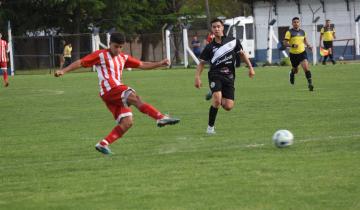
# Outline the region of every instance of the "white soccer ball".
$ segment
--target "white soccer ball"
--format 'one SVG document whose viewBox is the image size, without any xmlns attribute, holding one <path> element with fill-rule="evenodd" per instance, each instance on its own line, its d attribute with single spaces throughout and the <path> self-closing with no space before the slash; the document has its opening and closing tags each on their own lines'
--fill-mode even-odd
<svg viewBox="0 0 360 210">
<path fill-rule="evenodd" d="M 339 58 L 340 61 L 343 61 L 344 59 L 343 55 L 342 57 L 341 55 Z"/>
<path fill-rule="evenodd" d="M 275 146 L 280 148 L 287 147 L 293 144 L 294 137 L 292 133 L 290 131 L 286 130 L 279 130 L 275 132 L 272 138 L 275 145 Z"/>
</svg>

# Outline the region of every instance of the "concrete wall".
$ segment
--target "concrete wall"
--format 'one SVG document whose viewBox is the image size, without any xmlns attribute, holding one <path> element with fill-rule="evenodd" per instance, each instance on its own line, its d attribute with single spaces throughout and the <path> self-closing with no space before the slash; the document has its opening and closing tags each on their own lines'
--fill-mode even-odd
<svg viewBox="0 0 360 210">
<path fill-rule="evenodd" d="M 321 7 L 321 9 L 315 14 L 315 18 L 319 15 L 320 19 L 317 24 L 324 24 L 326 19 L 331 19 L 335 26 L 337 39 L 355 38 L 355 19 L 360 13 L 360 0 L 349 0 L 349 5 L 350 11 L 347 11 L 347 6 L 345 1 L 341 0 L 325 0 L 325 11 L 324 13 L 319 0 L 300 0 L 300 4 L 301 14 L 298 13 L 298 8 L 294 0 L 277 0 L 277 14 L 276 16 L 269 2 L 261 1 L 256 1 L 254 4 L 254 12 L 256 32 L 256 49 L 257 47 L 256 56 L 257 60 L 262 61 L 266 60 L 267 38 L 268 30 L 267 28 L 269 20 L 273 19 L 277 20 L 274 26 L 275 35 L 278 36 L 278 27 L 291 27 L 291 19 L 296 16 L 298 16 L 302 23 L 302 27 L 307 33 L 307 37 L 310 42 L 312 41 L 312 21 L 313 15 L 310 9 L 309 4 L 315 10 Z M 338 57 L 342 55 L 346 42 L 334 42 L 335 48 L 335 56 Z M 280 59 L 282 55 L 277 50 L 273 50 L 273 59 L 276 61 Z M 316 31 L 316 42 L 315 46 L 319 46 L 319 38 L 320 34 Z M 344 57 L 346 58 L 350 58 L 350 50 L 347 50 Z M 310 54 L 308 59 L 312 60 L 312 55 Z M 275 42 L 273 48 L 277 49 Z"/>
</svg>

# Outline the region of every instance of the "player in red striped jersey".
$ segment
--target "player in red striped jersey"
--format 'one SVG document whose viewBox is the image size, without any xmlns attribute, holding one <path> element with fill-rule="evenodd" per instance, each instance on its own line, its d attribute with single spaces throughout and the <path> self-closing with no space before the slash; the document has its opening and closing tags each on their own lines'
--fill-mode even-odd
<svg viewBox="0 0 360 210">
<path fill-rule="evenodd" d="M 7 87 L 9 86 L 8 78 L 7 67 L 7 62 L 9 61 L 8 54 L 8 45 L 6 41 L 2 39 L 2 35 L 0 32 L 0 67 L 2 71 L 3 75 L 4 82 L 4 86 Z"/>
<path fill-rule="evenodd" d="M 130 107 L 132 104 L 141 112 L 148 115 L 157 121 L 157 126 L 161 127 L 178 123 L 180 120 L 175 118 L 171 118 L 165 115 L 149 104 L 143 102 L 133 89 L 123 84 L 122 77 L 122 72 L 124 68 L 130 68 L 151 69 L 169 65 L 169 60 L 167 59 L 157 62 L 144 62 L 122 52 L 122 49 L 125 42 L 123 34 L 113 33 L 110 38 L 110 48 L 96 51 L 74 62 L 65 68 L 55 72 L 55 76 L 58 77 L 63 75 L 67 72 L 72 71 L 81 67 L 88 67 L 95 66 L 98 74 L 100 89 L 100 96 L 108 108 L 112 113 L 117 124 L 109 134 L 95 146 L 96 150 L 104 154 L 112 154 L 108 146 L 119 138 L 123 136 L 127 130 L 133 125 L 132 111 Z"/>
</svg>

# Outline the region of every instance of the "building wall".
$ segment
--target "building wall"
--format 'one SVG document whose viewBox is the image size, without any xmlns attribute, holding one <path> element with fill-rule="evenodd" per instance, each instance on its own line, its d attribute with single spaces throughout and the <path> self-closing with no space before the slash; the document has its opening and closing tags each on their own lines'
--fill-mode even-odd
<svg viewBox="0 0 360 210">
<path fill-rule="evenodd" d="M 347 6 L 345 1 L 341 0 L 325 0 L 325 13 L 319 0 L 301 0 L 300 3 L 301 14 L 298 13 L 298 8 L 294 0 L 277 0 L 277 14 L 276 16 L 269 2 L 263 0 L 254 2 L 254 15 L 256 31 L 256 49 L 257 47 L 256 56 L 257 60 L 263 61 L 266 60 L 266 55 L 268 32 L 268 24 L 269 20 L 275 19 L 277 20 L 274 26 L 275 35 L 278 37 L 278 27 L 291 27 L 291 19 L 296 16 L 298 16 L 302 23 L 302 27 L 307 33 L 307 37 L 310 43 L 312 42 L 312 21 L 313 15 L 310 9 L 309 4 L 315 10 L 320 8 L 315 17 L 319 16 L 320 18 L 317 24 L 324 24 L 326 19 L 331 19 L 332 23 L 335 24 L 337 39 L 355 38 L 355 19 L 360 13 L 360 0 L 349 0 L 349 4 L 350 11 L 347 11 Z M 335 56 L 342 56 L 344 48 L 346 44 L 345 40 L 340 42 L 334 42 L 335 48 Z M 282 55 L 278 50 L 273 50 L 273 58 L 275 61 L 280 59 Z M 315 46 L 319 46 L 319 32 L 316 32 L 316 42 Z M 351 53 L 350 49 L 345 52 L 345 57 L 349 57 Z M 273 48 L 277 49 L 275 42 Z M 307 56 L 311 59 L 312 55 Z"/>
</svg>

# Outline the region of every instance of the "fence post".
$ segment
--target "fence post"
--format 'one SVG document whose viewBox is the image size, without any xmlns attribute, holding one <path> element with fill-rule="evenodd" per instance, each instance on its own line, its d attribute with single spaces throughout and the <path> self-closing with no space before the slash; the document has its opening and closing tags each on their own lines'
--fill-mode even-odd
<svg viewBox="0 0 360 210">
<path fill-rule="evenodd" d="M 9 44 L 8 49 L 10 56 L 10 62 L 11 76 L 14 76 L 14 72 L 15 70 L 14 65 L 14 61 L 13 46 L 12 33 L 10 21 L 8 21 L 8 42 Z"/>
</svg>

